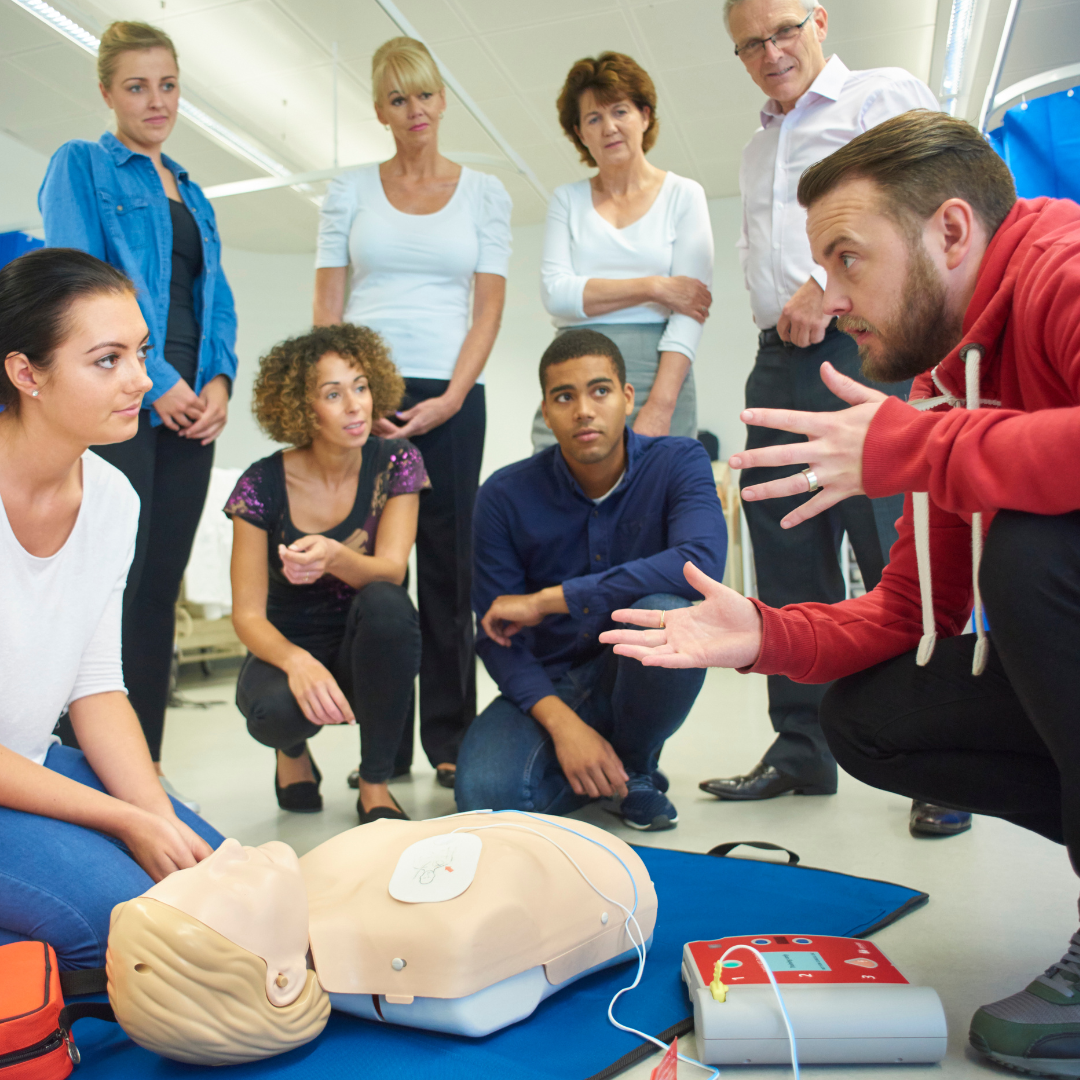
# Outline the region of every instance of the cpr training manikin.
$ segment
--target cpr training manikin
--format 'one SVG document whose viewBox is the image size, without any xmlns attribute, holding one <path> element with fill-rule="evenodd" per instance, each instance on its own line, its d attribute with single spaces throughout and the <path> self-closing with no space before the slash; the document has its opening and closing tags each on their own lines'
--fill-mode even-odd
<svg viewBox="0 0 1080 1080">
<path fill-rule="evenodd" d="M 642 862 L 627 844 L 593 826 L 542 815 L 506 812 L 462 814 L 428 821 L 378 821 L 344 832 L 299 859 L 288 845 L 274 841 L 252 849 L 230 839 L 199 865 L 173 874 L 112 913 L 107 960 L 108 994 L 118 1021 L 134 1042 L 167 1058 L 199 1064 L 235 1064 L 273 1056 L 309 1042 L 322 1032 L 332 1008 L 371 1020 L 474 1036 L 484 1035 L 529 1016 L 542 1000 L 590 972 L 634 958 L 651 940 L 657 909 L 655 890 Z"/>
</svg>

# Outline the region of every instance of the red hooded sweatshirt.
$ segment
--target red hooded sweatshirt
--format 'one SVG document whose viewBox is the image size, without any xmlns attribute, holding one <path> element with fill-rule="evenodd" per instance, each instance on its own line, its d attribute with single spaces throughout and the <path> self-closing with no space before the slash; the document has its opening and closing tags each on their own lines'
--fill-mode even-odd
<svg viewBox="0 0 1080 1080">
<path fill-rule="evenodd" d="M 973 594 L 972 515 L 980 511 L 983 530 L 998 508 L 1055 516 L 1080 509 L 1080 208 L 1069 200 L 1019 200 L 995 234 L 982 259 L 973 295 L 964 317 L 962 342 L 938 366 L 915 380 L 911 400 L 936 398 L 937 406 L 924 412 L 895 398 L 886 399 L 870 425 L 863 451 L 863 483 L 871 498 L 906 492 L 929 492 L 929 565 L 932 569 L 933 629 L 942 637 L 963 633 L 971 611 Z M 762 650 L 752 670 L 814 684 L 845 676 L 916 648 L 924 634 L 912 495 L 908 493 L 896 543 L 878 587 L 864 596 L 832 605 L 805 603 L 774 609 L 756 602 L 763 619 Z M 968 349 L 980 345 L 982 355 L 971 368 L 975 382 L 965 387 Z M 924 555 L 923 586 L 931 585 Z"/>
</svg>

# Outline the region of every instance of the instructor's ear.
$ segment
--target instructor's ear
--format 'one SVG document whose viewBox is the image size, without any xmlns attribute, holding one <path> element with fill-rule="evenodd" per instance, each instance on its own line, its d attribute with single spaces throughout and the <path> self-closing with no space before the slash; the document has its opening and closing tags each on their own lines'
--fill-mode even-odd
<svg viewBox="0 0 1080 1080">
<path fill-rule="evenodd" d="M 939 246 L 947 270 L 955 270 L 965 261 L 976 241 L 983 231 L 971 205 L 963 200 L 954 198 L 942 204 L 929 222 L 932 244 Z"/>
</svg>

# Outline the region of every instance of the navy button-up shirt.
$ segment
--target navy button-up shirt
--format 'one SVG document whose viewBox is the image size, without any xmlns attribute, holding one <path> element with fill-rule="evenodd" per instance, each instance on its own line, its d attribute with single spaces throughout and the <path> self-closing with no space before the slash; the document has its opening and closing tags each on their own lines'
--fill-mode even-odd
<svg viewBox="0 0 1080 1080">
<path fill-rule="evenodd" d="M 509 648 L 498 645 L 477 626 L 477 651 L 503 695 L 526 713 L 542 698 L 554 693 L 553 681 L 567 670 L 591 659 L 604 648 L 597 636 L 614 625 L 609 613 L 651 594 L 664 593 L 700 599 L 684 580 L 683 566 L 689 559 L 715 580 L 723 577 L 727 542 L 726 526 L 708 456 L 698 441 L 682 437 L 645 438 L 627 430 L 627 469 L 619 485 L 599 504 L 587 497 L 571 474 L 558 445 L 498 471 L 479 490 L 475 509 L 473 607 L 479 621 L 497 596 L 530 594 L 561 583 L 570 614 L 546 616 L 539 625 L 516 633 Z"/>
</svg>

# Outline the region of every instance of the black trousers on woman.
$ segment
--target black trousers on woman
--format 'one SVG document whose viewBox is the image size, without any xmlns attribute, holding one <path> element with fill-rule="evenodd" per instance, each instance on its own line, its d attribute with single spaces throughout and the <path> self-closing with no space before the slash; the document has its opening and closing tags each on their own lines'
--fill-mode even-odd
<svg viewBox="0 0 1080 1080">
<path fill-rule="evenodd" d="M 351 605 L 343 637 L 337 643 L 295 641 L 329 669 L 352 707 L 360 729 L 361 751 L 360 776 L 367 783 L 384 783 L 393 776 L 395 756 L 407 725 L 411 725 L 413 684 L 420 666 L 420 632 L 417 613 L 404 587 L 385 582 L 373 582 L 358 592 Z M 285 671 L 249 654 L 238 677 L 236 701 L 255 740 L 299 758 L 307 741 L 323 729 L 307 720 L 289 688 Z"/>
<path fill-rule="evenodd" d="M 124 473 L 140 498 L 140 514 L 134 560 L 128 576 L 123 608 L 123 668 L 129 699 L 140 720 L 153 760 L 159 762 L 175 636 L 175 606 L 208 490 L 215 445 L 201 446 L 198 440 L 187 440 L 164 426 L 151 427 L 149 409 L 142 409 L 136 436 L 125 442 L 96 447 L 93 451 Z"/>
<path fill-rule="evenodd" d="M 430 764 L 455 763 L 464 732 L 476 715 L 476 686 L 473 617 L 471 606 L 473 510 L 479 481 L 486 425 L 486 405 L 483 385 L 475 385 L 469 393 L 460 411 L 446 423 L 411 440 L 421 452 L 433 488 L 421 496 L 416 546 L 419 613 L 423 649 L 420 667 L 420 737 Z M 405 407 L 446 392 L 448 381 L 407 378 Z M 411 749 L 412 730 L 410 726 L 403 739 Z M 403 765 L 411 760 L 411 753 L 403 757 Z"/>
<path fill-rule="evenodd" d="M 914 651 L 834 682 L 821 703 L 821 722 L 833 754 L 844 769 L 865 783 L 909 797 L 961 810 L 1000 817 L 1067 846 L 1074 870 L 1080 867 L 1080 512 L 1050 517 L 1003 510 L 997 514 L 988 533 L 980 577 L 993 646 L 986 672 L 972 676 L 973 634 L 939 641 L 927 667 L 916 665 Z"/>
</svg>

